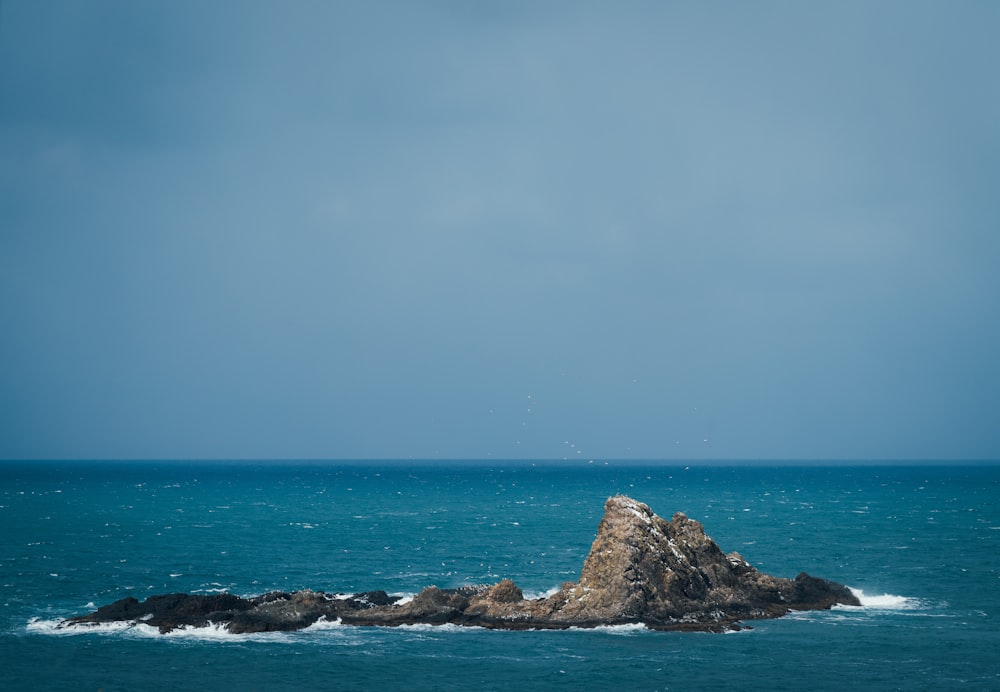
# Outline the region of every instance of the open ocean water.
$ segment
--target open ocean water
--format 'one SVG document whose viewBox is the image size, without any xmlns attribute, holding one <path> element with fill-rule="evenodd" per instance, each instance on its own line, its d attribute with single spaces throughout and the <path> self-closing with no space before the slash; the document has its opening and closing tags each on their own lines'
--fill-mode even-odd
<svg viewBox="0 0 1000 692">
<path fill-rule="evenodd" d="M 516 462 L 420 463 L 5 463 L 0 463 L 0 684 L 3 690 L 305 689 L 700 689 L 841 690 L 848 685 L 863 689 L 1000 689 L 1000 466 L 715 467 L 626 462 L 570 464 Z M 432 583 L 444 588 L 511 578 L 530 596 L 543 594 L 578 576 L 608 496 L 618 493 L 634 496 L 666 519 L 679 510 L 700 521 L 725 552 L 736 550 L 762 571 L 791 578 L 802 570 L 861 590 L 865 606 L 751 622 L 753 629 L 728 635 L 654 632 L 635 627 L 561 631 L 509 632 L 456 627 L 354 628 L 327 624 L 296 633 L 238 636 L 205 630 L 159 635 L 145 627 L 69 633 L 53 629 L 56 622 L 121 598 L 175 592 L 251 594 L 308 588 L 337 593 L 380 589 L 409 595 Z"/>
</svg>

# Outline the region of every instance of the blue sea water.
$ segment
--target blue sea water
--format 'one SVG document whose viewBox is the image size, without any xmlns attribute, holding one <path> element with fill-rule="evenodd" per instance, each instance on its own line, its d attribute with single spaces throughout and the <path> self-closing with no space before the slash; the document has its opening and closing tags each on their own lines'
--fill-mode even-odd
<svg viewBox="0 0 1000 692">
<path fill-rule="evenodd" d="M 1000 470 L 999 466 L 693 466 L 625 462 L 578 464 L 469 462 L 465 463 L 8 463 L 0 464 L 0 685 L 4 689 L 128 690 L 133 689 L 595 689 L 652 690 L 685 689 L 840 690 L 847 684 L 863 689 L 1000 689 Z M 700 521 L 724 551 L 736 550 L 763 572 L 790 577 L 802 571 L 845 583 L 863 593 L 864 607 L 796 614 L 729 635 L 653 632 L 637 627 L 560 631 L 508 632 L 456 627 L 354 628 L 329 624 L 294 633 L 234 636 L 208 629 L 160 635 L 143 626 L 74 633 L 54 629 L 57 621 L 124 597 L 176 592 L 252 594 L 306 588 L 336 592 L 382 589 L 405 596 L 433 583 L 443 588 L 513 578 L 529 596 L 542 594 L 578 577 L 607 497 L 627 493 L 667 518 L 679 510 Z"/>
</svg>

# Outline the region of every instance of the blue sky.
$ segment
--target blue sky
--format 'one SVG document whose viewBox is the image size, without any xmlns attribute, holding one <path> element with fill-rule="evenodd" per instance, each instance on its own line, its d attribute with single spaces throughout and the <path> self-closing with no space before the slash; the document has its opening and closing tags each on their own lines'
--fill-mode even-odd
<svg viewBox="0 0 1000 692">
<path fill-rule="evenodd" d="M 1000 5 L 993 2 L 146 2 L 6 0 L 0 14 L 0 458 L 366 458 L 963 459 L 1000 457 L 1000 43 Z"/>
</svg>

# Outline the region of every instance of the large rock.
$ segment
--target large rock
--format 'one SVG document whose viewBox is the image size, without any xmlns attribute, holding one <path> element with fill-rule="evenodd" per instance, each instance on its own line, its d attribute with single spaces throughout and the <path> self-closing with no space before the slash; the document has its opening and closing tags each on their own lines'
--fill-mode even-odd
<svg viewBox="0 0 1000 692">
<path fill-rule="evenodd" d="M 249 599 L 225 594 L 217 596 L 193 596 L 182 594 L 149 597 L 144 603 L 130 597 L 103 607 L 91 614 L 65 620 L 63 627 L 113 621 L 141 622 L 166 632 L 179 627 L 221 625 L 236 633 L 305 629 L 322 618 L 355 625 L 454 624 L 509 629 L 588 627 L 639 622 L 655 629 L 719 630 L 737 628 L 740 620 L 778 617 L 793 609 L 804 610 L 829 609 L 833 604 L 861 605 L 848 587 L 801 573 L 794 580 L 761 574 L 737 553 L 724 554 L 699 523 L 678 512 L 669 522 L 654 514 L 647 505 L 624 496 L 610 497 L 578 582 L 565 584 L 554 596 L 527 601 L 515 583 L 505 579 L 495 585 L 441 589 L 430 585 L 404 605 L 381 591 L 344 596 L 306 590 L 292 593 L 275 592 Z"/>
<path fill-rule="evenodd" d="M 624 496 L 609 498 L 594 542 L 584 564 L 579 583 L 565 586 L 556 597 L 566 599 L 555 618 L 617 622 L 643 622 L 656 627 L 686 624 L 727 624 L 742 619 L 777 617 L 793 609 L 828 609 L 835 603 L 861 605 L 847 587 L 803 574 L 793 581 L 760 573 L 737 553 L 725 554 L 705 532 L 702 524 L 678 512 L 669 522 L 653 513 L 647 505 Z"/>
</svg>

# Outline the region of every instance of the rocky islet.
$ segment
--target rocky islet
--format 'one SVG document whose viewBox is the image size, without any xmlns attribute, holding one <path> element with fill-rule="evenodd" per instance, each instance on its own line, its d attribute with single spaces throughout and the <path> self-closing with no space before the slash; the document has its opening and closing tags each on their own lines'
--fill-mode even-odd
<svg viewBox="0 0 1000 692">
<path fill-rule="evenodd" d="M 345 595 L 318 591 L 272 592 L 249 598 L 228 594 L 207 595 L 173 594 L 152 596 L 142 601 L 129 597 L 98 608 L 95 612 L 65 620 L 60 627 L 83 627 L 110 622 L 143 623 L 164 633 L 180 628 L 216 626 L 235 634 L 305 629 L 321 620 L 359 626 L 394 626 L 418 624 L 449 624 L 497 629 L 559 629 L 640 623 L 651 629 L 717 631 L 739 629 L 742 621 L 779 617 L 793 610 L 823 610 L 838 604 L 859 606 L 860 602 L 847 586 L 801 573 L 794 580 L 761 573 L 735 552 L 725 554 L 705 532 L 702 524 L 678 512 L 668 521 L 656 515 L 647 505 L 620 494 L 608 499 L 596 536 L 577 582 L 566 582 L 555 595 L 525 600 L 520 588 L 507 578 L 496 584 L 444 589 L 429 585 L 408 601 L 377 591 Z"/>
</svg>

